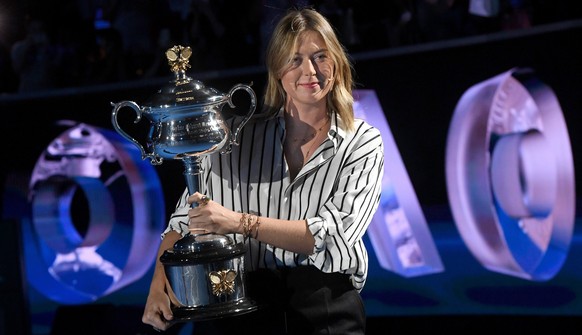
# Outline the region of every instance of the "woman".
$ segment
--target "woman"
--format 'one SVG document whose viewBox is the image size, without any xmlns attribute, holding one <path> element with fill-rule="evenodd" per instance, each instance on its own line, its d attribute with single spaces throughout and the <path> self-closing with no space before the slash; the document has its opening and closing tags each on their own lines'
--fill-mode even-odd
<svg viewBox="0 0 582 335">
<path fill-rule="evenodd" d="M 212 154 L 204 157 L 200 191 L 192 195 L 185 191 L 163 235 L 160 254 L 190 230 L 201 230 L 231 236 L 249 247 L 245 257 L 249 296 L 261 306 L 257 311 L 216 321 L 194 323 L 195 332 L 218 334 L 244 330 L 257 334 L 365 334 L 365 309 L 359 294 L 365 283 L 368 267 L 367 252 L 362 238 L 377 208 L 380 196 L 383 167 L 383 144 L 379 131 L 365 122 L 354 118 L 352 66 L 332 27 L 322 15 L 311 9 L 296 9 L 287 13 L 277 24 L 267 50 L 268 79 L 263 104 L 263 111 L 243 128 L 239 144 L 228 155 Z M 155 270 L 142 321 L 162 330 L 171 326 L 172 316 L 163 267 L 158 260 Z M 192 202 L 200 204 L 191 209 Z"/>
</svg>

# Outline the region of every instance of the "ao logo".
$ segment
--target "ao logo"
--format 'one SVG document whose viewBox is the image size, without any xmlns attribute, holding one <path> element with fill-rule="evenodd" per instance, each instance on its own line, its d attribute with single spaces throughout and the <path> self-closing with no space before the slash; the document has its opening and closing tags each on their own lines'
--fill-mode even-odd
<svg viewBox="0 0 582 335">
<path fill-rule="evenodd" d="M 468 89 L 457 104 L 449 129 L 446 151 L 446 178 L 449 201 L 456 225 L 466 245 L 478 261 L 488 270 L 532 280 L 548 280 L 559 271 L 566 257 L 572 236 L 575 212 L 574 170 L 567 130 L 559 104 L 551 89 L 536 79 L 531 70 L 513 69 Z M 157 176 L 151 164 L 142 161 L 136 148 L 113 132 L 81 124 L 73 127 L 51 143 L 37 163 L 30 184 L 31 223 L 24 225 L 26 267 L 29 282 L 49 298 L 62 303 L 86 303 L 109 294 L 140 278 L 155 260 L 160 231 L 165 227 L 164 200 Z M 374 90 L 355 90 L 356 116 L 367 120 L 382 132 L 386 156 L 381 203 L 368 231 L 375 252 L 382 267 L 406 277 L 425 275 L 444 270 L 425 218 Z M 86 229 L 81 233 L 72 218 L 76 206 L 81 206 L 88 215 Z M 79 201 L 79 192 L 86 201 Z"/>
</svg>

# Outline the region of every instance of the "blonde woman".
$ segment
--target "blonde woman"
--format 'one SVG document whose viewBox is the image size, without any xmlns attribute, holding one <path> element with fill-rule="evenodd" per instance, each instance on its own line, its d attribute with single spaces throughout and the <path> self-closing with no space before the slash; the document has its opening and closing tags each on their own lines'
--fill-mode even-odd
<svg viewBox="0 0 582 335">
<path fill-rule="evenodd" d="M 292 9 L 282 17 L 274 29 L 266 55 L 268 75 L 262 110 L 243 129 L 239 145 L 226 155 L 212 154 L 204 157 L 200 191 L 191 195 L 185 190 L 163 236 L 160 253 L 169 248 L 190 230 L 200 230 L 227 235 L 248 245 L 245 261 L 249 294 L 261 307 L 256 311 L 224 319 L 194 323 L 194 332 L 202 334 L 233 334 L 241 331 L 257 334 L 365 334 L 366 316 L 360 293 L 366 281 L 368 262 L 366 248 L 362 239 L 379 203 L 384 159 L 382 138 L 378 130 L 365 122 L 354 118 L 352 90 L 353 86 L 352 66 L 332 27 L 324 17 L 313 9 Z M 158 260 L 143 316 L 143 322 L 163 331 L 170 326 L 173 318 L 163 266 Z M 193 201 L 200 205 L 191 208 Z"/>
</svg>

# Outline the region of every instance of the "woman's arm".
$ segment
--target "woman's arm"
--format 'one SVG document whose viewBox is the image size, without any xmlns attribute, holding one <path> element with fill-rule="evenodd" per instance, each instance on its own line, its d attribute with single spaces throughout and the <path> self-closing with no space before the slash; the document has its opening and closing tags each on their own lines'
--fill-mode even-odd
<svg viewBox="0 0 582 335">
<path fill-rule="evenodd" d="M 307 220 L 284 220 L 239 213 L 226 208 L 215 202 L 210 200 L 205 204 L 200 204 L 189 211 L 189 226 L 191 230 L 200 229 L 219 234 L 237 233 L 241 234 L 245 234 L 244 223 L 248 221 L 248 226 L 247 230 L 250 236 L 262 242 L 270 244 L 283 249 L 307 255 L 313 254 L 314 248 L 314 238 L 307 226 Z M 197 192 L 188 198 L 189 203 L 195 202 L 200 203 L 203 195 Z"/>
<path fill-rule="evenodd" d="M 161 330 L 165 330 L 171 326 L 173 317 L 171 309 L 171 301 L 166 288 L 168 284 L 163 264 L 159 260 L 164 251 L 172 248 L 175 242 L 181 238 L 181 235 L 174 231 L 171 231 L 165 234 L 159 248 L 152 279 L 143 315 L 142 316 L 142 322 L 151 325 L 156 328 Z"/>
</svg>

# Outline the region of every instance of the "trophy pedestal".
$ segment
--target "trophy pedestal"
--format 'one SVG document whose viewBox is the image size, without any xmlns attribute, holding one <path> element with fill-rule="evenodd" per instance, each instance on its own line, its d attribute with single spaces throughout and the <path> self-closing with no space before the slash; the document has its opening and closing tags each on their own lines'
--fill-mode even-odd
<svg viewBox="0 0 582 335">
<path fill-rule="evenodd" d="M 237 301 L 225 303 L 221 303 L 208 306 L 194 307 L 178 307 L 173 309 L 174 318 L 173 320 L 177 322 L 202 321 L 222 318 L 236 315 L 240 315 L 252 312 L 258 309 L 258 308 L 254 301 L 248 298 L 243 298 Z"/>
<path fill-rule="evenodd" d="M 160 257 L 160 261 L 164 266 L 165 273 L 169 284 L 168 293 L 174 305 L 173 310 L 176 321 L 209 320 L 251 312 L 257 309 L 256 304 L 246 296 L 244 257 L 246 246 L 242 243 L 235 243 L 230 237 L 217 234 L 205 233 L 203 234 L 188 234 L 174 244 L 173 248 L 165 251 Z"/>
</svg>

